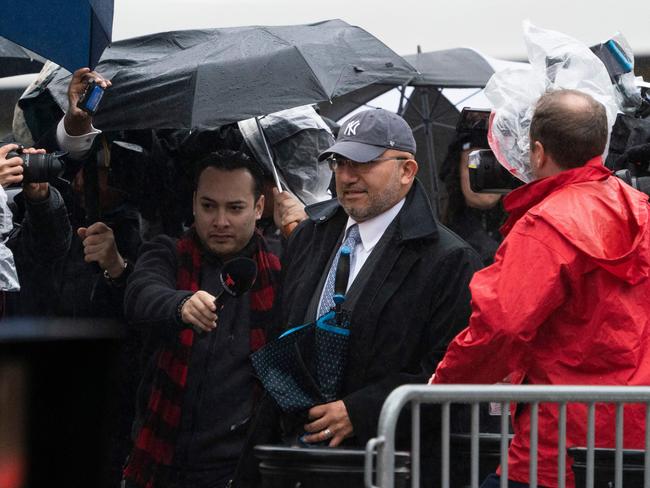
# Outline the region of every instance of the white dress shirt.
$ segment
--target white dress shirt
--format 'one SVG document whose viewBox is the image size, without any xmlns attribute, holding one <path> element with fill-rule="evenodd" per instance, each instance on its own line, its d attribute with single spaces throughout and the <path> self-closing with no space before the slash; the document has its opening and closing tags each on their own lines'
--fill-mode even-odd
<svg viewBox="0 0 650 488">
<path fill-rule="evenodd" d="M 69 135 L 65 129 L 63 117 L 57 125 L 56 137 L 59 147 L 62 151 L 66 151 L 71 159 L 78 160 L 83 158 L 90 149 L 96 136 L 102 132 L 91 125 L 91 132 L 77 136 Z"/>
<path fill-rule="evenodd" d="M 358 224 L 361 242 L 356 245 L 350 265 L 350 273 L 348 281 L 347 292 L 373 250 L 385 232 L 388 227 L 402 208 L 405 202 L 405 197 L 391 208 L 379 215 L 363 222 L 358 223 L 348 216 L 343 242 L 347 234 L 348 230 L 352 225 Z M 325 289 L 324 287 L 320 295 L 318 310 L 320 307 Z"/>
<path fill-rule="evenodd" d="M 360 232 L 361 242 L 355 248 L 350 265 L 350 274 L 348 282 L 348 290 L 351 285 L 368 258 L 388 227 L 403 207 L 406 198 L 403 198 L 391 208 L 379 215 L 363 222 L 358 223 L 349 216 L 346 226 L 346 236 L 348 230 L 352 225 L 357 224 Z"/>
</svg>

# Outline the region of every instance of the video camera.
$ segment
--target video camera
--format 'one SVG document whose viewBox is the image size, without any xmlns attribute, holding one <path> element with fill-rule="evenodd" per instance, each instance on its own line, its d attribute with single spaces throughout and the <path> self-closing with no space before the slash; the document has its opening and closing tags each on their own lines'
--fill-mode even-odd
<svg viewBox="0 0 650 488">
<path fill-rule="evenodd" d="M 613 169 L 615 175 L 634 188 L 650 196 L 650 93 L 647 87 L 637 87 L 633 70 L 633 58 L 630 51 L 626 53 L 619 40 L 611 39 L 604 43 L 596 45 L 590 48 L 603 63 L 620 98 L 619 104 L 623 113 L 619 113 L 612 129 L 608 155 L 605 163 L 607 167 Z"/>
<path fill-rule="evenodd" d="M 462 111 L 456 129 L 459 141 L 467 148 L 475 148 L 479 150 L 471 152 L 469 160 L 469 177 L 471 190 L 476 193 L 497 193 L 504 194 L 519 186 L 524 184 L 512 175 L 499 163 L 489 147 L 487 136 L 491 111 L 487 109 L 476 109 L 465 107 Z"/>
<path fill-rule="evenodd" d="M 619 96 L 619 107 L 624 113 L 619 113 L 611 135 L 608 154 L 605 162 L 606 166 L 614 171 L 615 175 L 638 190 L 650 195 L 650 87 L 638 89 L 635 85 L 632 58 L 619 41 L 612 39 L 604 43 L 591 47 L 592 52 L 602 61 Z M 487 139 L 490 111 L 477 109 L 463 108 L 457 127 L 458 140 L 465 149 L 469 147 L 481 149 L 470 154 L 469 168 L 470 188 L 477 193 L 506 193 L 523 184 L 505 169 L 496 159 L 495 155 L 490 151 Z M 546 57 L 547 77 L 553 82 L 559 70 L 569 67 L 570 56 Z"/>
<path fill-rule="evenodd" d="M 15 157 L 21 158 L 23 162 L 23 183 L 30 183 L 51 182 L 61 177 L 65 168 L 65 163 L 60 159 L 68 153 L 60 152 L 41 154 L 31 154 L 23 152 L 24 148 L 21 146 L 15 151 L 9 152 L 6 157 L 8 159 Z"/>
<path fill-rule="evenodd" d="M 629 147 L 623 154 L 618 157 L 614 163 L 614 168 L 622 168 L 615 171 L 615 175 L 634 188 L 650 196 L 650 142 Z"/>
<path fill-rule="evenodd" d="M 469 178 L 471 190 L 476 193 L 485 193 L 506 194 L 524 183 L 516 178 L 506 169 L 500 164 L 491 150 L 482 149 L 470 153 L 468 166 L 469 170 Z"/>
</svg>

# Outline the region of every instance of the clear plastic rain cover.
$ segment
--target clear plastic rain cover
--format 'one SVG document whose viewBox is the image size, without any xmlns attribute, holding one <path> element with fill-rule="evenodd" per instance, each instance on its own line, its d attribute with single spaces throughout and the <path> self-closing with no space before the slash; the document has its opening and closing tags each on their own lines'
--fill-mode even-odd
<svg viewBox="0 0 650 488">
<path fill-rule="evenodd" d="M 10 249 L 6 246 L 5 241 L 13 227 L 12 218 L 12 213 L 9 208 L 7 195 L 4 189 L 0 185 L 0 290 L 5 291 L 19 291 L 20 288 L 13 255 Z"/>
<path fill-rule="evenodd" d="M 515 176 L 527 183 L 533 180 L 529 159 L 529 130 L 535 105 L 540 96 L 547 92 L 560 89 L 574 89 L 587 93 L 603 104 L 606 109 L 610 133 L 618 111 L 616 95 L 606 67 L 588 47 L 567 35 L 553 31 L 539 28 L 527 21 L 523 21 L 524 36 L 531 68 L 509 68 L 493 74 L 485 89 L 485 94 L 492 104 L 493 110 L 488 138 L 490 146 L 499 162 Z"/>
</svg>

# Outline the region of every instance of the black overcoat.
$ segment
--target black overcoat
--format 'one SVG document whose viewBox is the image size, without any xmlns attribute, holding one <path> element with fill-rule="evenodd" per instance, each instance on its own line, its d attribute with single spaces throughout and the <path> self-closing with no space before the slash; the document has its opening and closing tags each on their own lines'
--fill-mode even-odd
<svg viewBox="0 0 650 488">
<path fill-rule="evenodd" d="M 480 259 L 473 249 L 444 226 L 436 222 L 429 201 L 417 180 L 397 218 L 397 227 L 381 259 L 376 265 L 352 312 L 349 354 L 341 395 L 353 425 L 357 444 L 362 445 L 376 435 L 377 423 L 382 404 L 390 391 L 401 384 L 426 382 L 442 357 L 450 340 L 467 325 L 470 313 L 470 294 L 468 286 L 474 271 L 481 268 Z M 334 199 L 308 208 L 310 218 L 295 230 L 288 243 L 283 260 L 282 322 L 287 329 L 304 323 L 307 308 L 341 236 L 348 216 Z"/>
<path fill-rule="evenodd" d="M 363 447 L 369 438 L 376 436 L 378 420 L 382 404 L 390 392 L 399 385 L 410 383 L 425 383 L 432 374 L 452 338 L 467 325 L 470 313 L 469 283 L 475 270 L 481 267 L 480 259 L 474 250 L 451 231 L 436 221 L 428 199 L 417 180 L 407 196 L 405 204 L 398 215 L 395 230 L 380 260 L 375 266 L 352 311 L 349 353 L 341 394 L 354 429 L 354 437 L 345 444 Z M 307 207 L 309 218 L 301 223 L 291 235 L 283 257 L 281 311 L 284 330 L 304 323 L 308 307 L 323 275 L 328 269 L 329 260 L 340 241 L 348 216 L 335 199 Z M 249 448 L 256 444 L 279 442 L 277 410 L 272 415 L 268 397 L 262 404 L 250 438 Z M 243 459 L 240 468 L 250 469 L 251 465 Z"/>
</svg>

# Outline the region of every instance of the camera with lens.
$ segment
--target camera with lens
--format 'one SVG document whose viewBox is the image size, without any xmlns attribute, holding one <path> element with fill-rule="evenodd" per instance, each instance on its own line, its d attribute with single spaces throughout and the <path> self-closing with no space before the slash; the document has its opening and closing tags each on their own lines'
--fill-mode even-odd
<svg viewBox="0 0 650 488">
<path fill-rule="evenodd" d="M 522 182 L 510 174 L 497 160 L 495 156 L 489 148 L 488 139 L 489 118 L 491 113 L 490 109 L 476 109 L 464 107 L 462 111 L 456 128 L 458 140 L 462 143 L 464 148 L 475 148 L 480 149 L 470 154 L 468 167 L 471 190 L 476 193 L 493 193 L 504 194 L 523 184 Z"/>
<path fill-rule="evenodd" d="M 625 152 L 616 158 L 613 165 L 615 171 L 615 175 L 634 188 L 650 196 L 650 143 L 646 143 L 636 145 L 626 148 Z"/>
<path fill-rule="evenodd" d="M 505 194 L 518 187 L 524 183 L 515 177 L 499 163 L 494 154 L 491 150 L 478 150 L 470 153 L 468 166 L 469 170 L 469 178 L 471 190 L 476 193 L 488 193 Z"/>
<path fill-rule="evenodd" d="M 41 154 L 36 154 L 24 153 L 22 146 L 18 150 L 9 152 L 6 156 L 7 160 L 14 157 L 20 157 L 23 162 L 23 183 L 30 183 L 51 182 L 61 177 L 65 168 L 65 165 L 61 158 L 67 154 L 64 152 L 60 152 Z"/>
</svg>

